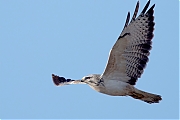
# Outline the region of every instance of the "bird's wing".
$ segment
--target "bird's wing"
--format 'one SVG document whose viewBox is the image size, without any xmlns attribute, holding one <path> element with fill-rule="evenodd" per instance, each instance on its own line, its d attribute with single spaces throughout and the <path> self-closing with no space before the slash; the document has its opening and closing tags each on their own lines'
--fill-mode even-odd
<svg viewBox="0 0 180 120">
<path fill-rule="evenodd" d="M 132 85 L 134 85 L 138 78 L 140 78 L 141 74 L 142 74 L 147 62 L 148 62 L 148 55 L 149 57 L 152 42 L 154 26 L 155 25 L 154 20 L 154 16 L 153 16 L 155 4 L 146 12 L 147 9 L 150 3 L 150 0 L 149 0 L 144 8 L 138 17 L 136 18 L 139 6 L 139 0 L 137 3 L 134 14 L 129 24 L 130 13 L 128 11 L 128 13 L 124 28 L 118 39 L 112 49 L 111 49 L 108 62 L 103 74 L 100 76 L 108 80 L 120 80 L 128 83 Z"/>
<path fill-rule="evenodd" d="M 64 77 L 60 77 L 56 75 L 52 74 L 53 83 L 57 86 L 69 85 L 72 84 L 86 84 L 83 82 L 80 81 L 82 80 L 77 80 L 65 79 Z"/>
</svg>

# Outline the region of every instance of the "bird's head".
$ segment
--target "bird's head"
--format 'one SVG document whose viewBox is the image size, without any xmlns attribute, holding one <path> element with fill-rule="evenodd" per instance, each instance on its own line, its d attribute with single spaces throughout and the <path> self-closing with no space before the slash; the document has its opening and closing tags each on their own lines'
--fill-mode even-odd
<svg viewBox="0 0 180 120">
<path fill-rule="evenodd" d="M 97 85 L 100 78 L 100 75 L 98 74 L 93 74 L 85 76 L 81 79 L 81 82 L 84 82 L 90 85 Z"/>
</svg>

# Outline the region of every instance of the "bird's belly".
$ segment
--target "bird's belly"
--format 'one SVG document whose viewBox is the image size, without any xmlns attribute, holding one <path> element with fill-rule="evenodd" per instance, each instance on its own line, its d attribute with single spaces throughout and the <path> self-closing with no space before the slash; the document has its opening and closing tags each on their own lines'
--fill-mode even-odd
<svg viewBox="0 0 180 120">
<path fill-rule="evenodd" d="M 110 95 L 115 96 L 123 96 L 128 95 L 128 94 L 131 90 L 132 86 L 127 83 L 117 80 L 106 80 L 108 81 L 104 81 L 104 89 L 100 89 L 99 92 Z"/>
</svg>

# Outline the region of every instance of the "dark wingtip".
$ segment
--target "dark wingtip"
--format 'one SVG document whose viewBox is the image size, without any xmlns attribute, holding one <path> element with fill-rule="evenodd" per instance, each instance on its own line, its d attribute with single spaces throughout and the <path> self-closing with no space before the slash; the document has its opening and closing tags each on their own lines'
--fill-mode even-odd
<svg viewBox="0 0 180 120">
<path fill-rule="evenodd" d="M 150 2 L 150 0 L 149 0 L 142 11 L 141 14 L 144 14 L 149 6 Z"/>
<path fill-rule="evenodd" d="M 125 29 L 129 23 L 130 16 L 130 12 L 128 12 L 125 24 L 123 29 Z"/>
<path fill-rule="evenodd" d="M 153 9 L 155 6 L 155 4 L 152 5 L 154 6 L 150 7 Z"/>
<path fill-rule="evenodd" d="M 139 9 L 139 1 L 138 1 L 135 8 L 133 16 L 131 22 L 134 20 L 135 20 L 136 17 Z"/>
<path fill-rule="evenodd" d="M 147 13 L 151 11 L 153 11 L 153 10 L 155 6 L 155 3 L 147 12 Z"/>
<path fill-rule="evenodd" d="M 60 83 L 59 80 L 59 76 L 57 76 L 53 74 L 52 75 L 53 82 L 57 87 Z"/>
</svg>

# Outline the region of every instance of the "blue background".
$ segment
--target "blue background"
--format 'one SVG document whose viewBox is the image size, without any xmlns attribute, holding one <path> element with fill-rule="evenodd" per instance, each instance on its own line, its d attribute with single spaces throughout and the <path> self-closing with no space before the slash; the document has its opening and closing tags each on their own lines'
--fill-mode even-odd
<svg viewBox="0 0 180 120">
<path fill-rule="evenodd" d="M 86 75 L 93 73 L 97 73 L 101 74 L 104 70 L 110 50 L 121 32 L 125 22 L 127 12 L 130 11 L 132 17 L 137 0 L 133 1 L 112 0 L 114 1 L 94 0 L 89 1 L 81 0 L 0 0 L 0 97 L 0 118 L 55 118 L 120 118 L 118 119 L 133 118 L 139 119 L 141 118 L 152 119 L 165 118 L 172 119 L 178 118 L 179 98 L 178 55 L 179 55 L 178 42 L 179 38 L 178 19 L 178 1 L 169 1 L 151 0 L 151 7 L 155 2 L 155 28 L 153 42 L 153 48 L 151 51 L 150 59 L 144 73 L 138 81 L 136 87 L 142 90 L 162 95 L 163 100 L 158 104 L 148 104 L 144 102 L 127 97 L 115 97 L 104 95 L 93 90 L 87 85 L 74 85 L 58 87 L 54 86 L 51 76 L 52 73 L 68 78 L 79 79 Z M 147 2 L 146 0 L 140 0 L 140 5 L 139 14 Z"/>
</svg>

